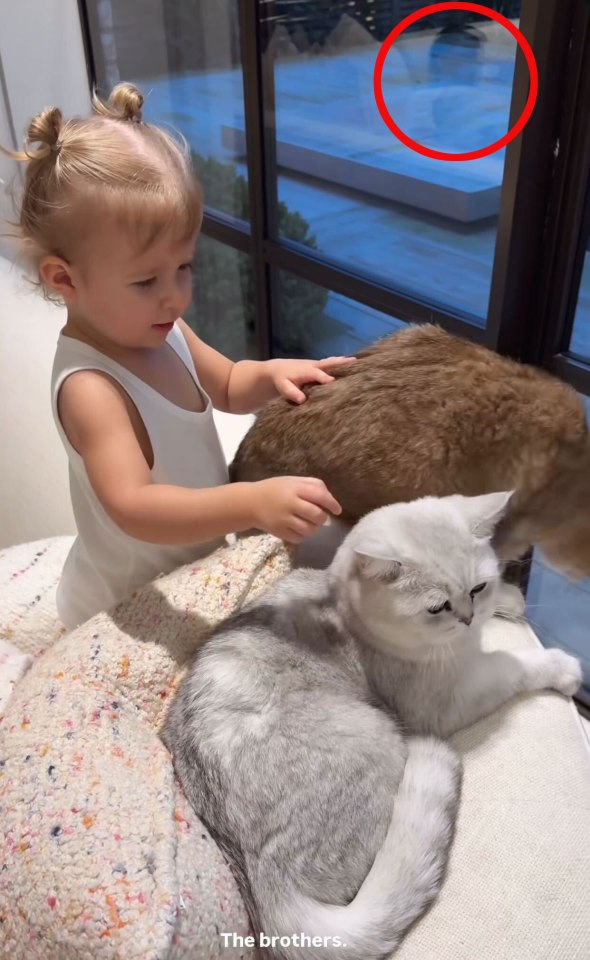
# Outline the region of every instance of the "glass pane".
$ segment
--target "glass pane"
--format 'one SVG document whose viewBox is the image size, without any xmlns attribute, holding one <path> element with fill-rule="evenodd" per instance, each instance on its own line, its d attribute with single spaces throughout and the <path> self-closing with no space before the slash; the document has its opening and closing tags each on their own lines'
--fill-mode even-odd
<svg viewBox="0 0 590 960">
<path fill-rule="evenodd" d="M 233 360 L 258 358 L 255 334 L 255 319 L 252 260 L 250 256 L 201 234 L 195 261 L 193 288 L 193 303 L 183 318 L 205 342 Z"/>
<path fill-rule="evenodd" d="M 330 3 L 274 0 L 273 31 L 266 54 L 274 63 L 277 153 L 279 168 L 278 196 L 292 214 L 300 214 L 309 225 L 307 241 L 328 258 L 377 278 L 410 295 L 461 313 L 483 326 L 487 315 L 505 151 L 470 162 L 431 160 L 398 142 L 380 118 L 373 95 L 373 70 L 380 43 L 403 17 L 425 4 L 408 0 L 381 3 L 368 0 L 339 0 Z M 399 38 L 386 59 L 383 88 L 388 109 L 403 131 L 418 141 L 448 153 L 477 149 L 496 140 L 508 130 L 516 45 L 510 33 L 489 19 L 454 10 L 419 21 Z M 520 2 L 507 1 L 500 6 L 518 25 Z M 293 238 L 283 212 L 278 228 L 280 237 Z"/>
<path fill-rule="evenodd" d="M 527 604 L 526 615 L 537 634 L 545 646 L 560 646 L 580 658 L 583 664 L 585 693 L 590 697 L 590 632 L 588 628 L 590 621 L 590 579 L 572 582 L 561 576 L 545 564 L 540 551 L 535 550 L 527 594 Z M 590 398 L 584 398 L 589 416 L 590 416 Z"/>
<path fill-rule="evenodd" d="M 579 294 L 569 350 L 570 353 L 590 363 L 590 233 L 587 240 Z"/>
<path fill-rule="evenodd" d="M 405 324 L 400 320 L 315 284 L 284 270 L 275 270 L 272 277 L 275 302 L 272 349 L 275 356 L 325 357 L 353 354 L 367 344 L 403 328 Z"/>
<path fill-rule="evenodd" d="M 205 204 L 240 220 L 248 220 L 248 201 L 245 180 L 247 172 L 243 146 L 230 131 L 244 127 L 243 81 L 239 48 L 239 25 L 236 0 L 130 0 L 87 0 L 99 91 L 104 95 L 120 80 L 136 82 L 146 95 L 145 120 L 173 127 L 185 136 L 192 150 L 198 175 L 204 180 Z"/>
</svg>

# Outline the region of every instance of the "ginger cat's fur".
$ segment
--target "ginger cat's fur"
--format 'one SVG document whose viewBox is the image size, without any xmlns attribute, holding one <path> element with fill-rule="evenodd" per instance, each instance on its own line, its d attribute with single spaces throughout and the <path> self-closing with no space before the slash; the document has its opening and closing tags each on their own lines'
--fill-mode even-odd
<svg viewBox="0 0 590 960">
<path fill-rule="evenodd" d="M 541 547 L 550 564 L 573 577 L 590 576 L 590 441 L 583 403 L 575 390 L 542 370 L 514 362 L 429 324 L 401 331 L 361 351 L 355 363 L 334 369 L 335 383 L 306 387 L 307 401 L 299 407 L 279 398 L 266 407 L 240 446 L 231 469 L 232 480 L 254 481 L 275 475 L 310 475 L 320 477 L 343 506 L 342 520 L 351 524 L 370 511 L 389 503 L 457 493 L 472 496 L 509 489 L 516 490 L 507 514 L 497 530 L 495 546 L 503 560 L 518 559 L 532 543 Z"/>
</svg>

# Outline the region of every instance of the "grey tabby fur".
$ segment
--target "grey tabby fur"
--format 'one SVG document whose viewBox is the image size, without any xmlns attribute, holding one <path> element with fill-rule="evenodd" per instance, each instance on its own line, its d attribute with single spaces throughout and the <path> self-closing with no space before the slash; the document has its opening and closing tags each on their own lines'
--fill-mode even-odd
<svg viewBox="0 0 590 960">
<path fill-rule="evenodd" d="M 213 632 L 180 685 L 162 733 L 188 799 L 232 863 L 245 898 L 257 939 L 278 937 L 268 955 L 283 960 L 313 960 L 336 957 L 357 960 L 386 957 L 395 950 L 410 925 L 425 911 L 441 887 L 453 834 L 460 794 L 461 761 L 442 738 L 490 713 L 517 693 L 551 687 L 571 695 L 581 680 L 579 663 L 561 650 L 526 650 L 517 654 L 481 652 L 479 632 L 498 604 L 498 564 L 489 539 L 509 497 L 505 493 L 478 497 L 431 498 L 381 508 L 361 519 L 344 541 L 328 570 L 294 572 Z"/>
</svg>

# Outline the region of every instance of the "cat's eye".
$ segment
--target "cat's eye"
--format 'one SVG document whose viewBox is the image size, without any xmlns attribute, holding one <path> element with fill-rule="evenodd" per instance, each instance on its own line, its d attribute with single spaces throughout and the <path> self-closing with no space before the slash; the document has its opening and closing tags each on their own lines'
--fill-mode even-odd
<svg viewBox="0 0 590 960">
<path fill-rule="evenodd" d="M 487 584 L 487 582 L 485 582 L 478 585 L 470 591 L 470 596 L 472 597 L 476 594 L 481 592 L 486 588 Z"/>
<path fill-rule="evenodd" d="M 447 611 L 451 611 L 451 605 L 449 601 L 444 602 L 444 603 L 432 608 L 428 608 L 428 612 L 434 615 L 446 610 Z"/>
</svg>

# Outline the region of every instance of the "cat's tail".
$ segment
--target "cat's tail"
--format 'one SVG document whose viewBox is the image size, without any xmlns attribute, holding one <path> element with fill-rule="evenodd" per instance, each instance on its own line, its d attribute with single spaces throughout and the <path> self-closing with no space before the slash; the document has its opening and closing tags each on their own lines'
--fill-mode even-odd
<svg viewBox="0 0 590 960">
<path fill-rule="evenodd" d="M 395 950 L 409 927 L 435 898 L 441 886 L 453 836 L 461 784 L 461 764 L 457 755 L 444 743 L 438 739 L 415 737 L 408 740 L 409 752 L 387 835 L 366 878 L 352 902 L 345 906 L 329 905 L 295 893 L 278 910 L 271 925 L 283 935 L 269 952 L 287 960 L 381 960 Z"/>
</svg>

